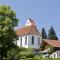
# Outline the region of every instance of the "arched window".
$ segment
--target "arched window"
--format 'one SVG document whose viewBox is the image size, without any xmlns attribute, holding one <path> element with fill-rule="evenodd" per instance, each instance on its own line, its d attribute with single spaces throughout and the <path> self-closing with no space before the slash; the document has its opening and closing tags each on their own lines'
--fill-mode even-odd
<svg viewBox="0 0 60 60">
<path fill-rule="evenodd" d="M 32 36 L 32 46 L 34 43 L 34 36 Z"/>
</svg>

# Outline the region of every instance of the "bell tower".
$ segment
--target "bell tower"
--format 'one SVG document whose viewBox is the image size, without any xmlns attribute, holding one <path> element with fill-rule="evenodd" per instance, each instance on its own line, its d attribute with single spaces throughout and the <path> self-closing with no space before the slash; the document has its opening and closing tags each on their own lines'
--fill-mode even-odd
<svg viewBox="0 0 60 60">
<path fill-rule="evenodd" d="M 28 19 L 26 23 L 26 27 L 27 26 L 35 25 L 35 23 L 32 19 Z"/>
</svg>

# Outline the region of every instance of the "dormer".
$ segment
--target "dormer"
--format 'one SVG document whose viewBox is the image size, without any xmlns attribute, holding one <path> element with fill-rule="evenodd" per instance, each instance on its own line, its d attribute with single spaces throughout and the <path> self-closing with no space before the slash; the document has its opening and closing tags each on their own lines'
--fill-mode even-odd
<svg viewBox="0 0 60 60">
<path fill-rule="evenodd" d="M 32 19 L 28 19 L 26 23 L 26 27 L 27 26 L 35 25 L 35 23 Z"/>
</svg>

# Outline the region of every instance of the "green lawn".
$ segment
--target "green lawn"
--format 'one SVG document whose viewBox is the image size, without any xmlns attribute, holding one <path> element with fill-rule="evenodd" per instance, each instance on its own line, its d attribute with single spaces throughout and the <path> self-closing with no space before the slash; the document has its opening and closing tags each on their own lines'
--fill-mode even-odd
<svg viewBox="0 0 60 60">
<path fill-rule="evenodd" d="M 28 58 L 26 59 L 19 59 L 22 60 L 60 60 L 59 58 L 55 59 L 43 58 L 37 59 L 39 58 Z"/>
</svg>

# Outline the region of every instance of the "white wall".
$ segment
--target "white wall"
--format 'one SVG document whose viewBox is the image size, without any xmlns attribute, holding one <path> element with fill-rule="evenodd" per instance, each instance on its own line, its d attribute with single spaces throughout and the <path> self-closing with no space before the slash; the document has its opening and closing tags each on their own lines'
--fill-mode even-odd
<svg viewBox="0 0 60 60">
<path fill-rule="evenodd" d="M 60 58 L 60 51 L 57 51 L 55 52 L 49 56 L 51 57 L 49 58 Z M 55 53 L 55 57 L 54 56 Z"/>
<path fill-rule="evenodd" d="M 20 36 L 18 37 L 19 39 L 17 42 L 17 44 L 20 48 L 21 47 L 20 42 L 20 38 L 22 37 L 22 47 L 29 48 L 35 48 L 39 49 L 40 47 L 40 45 L 38 45 L 38 37 L 40 37 L 40 42 L 41 44 L 41 39 L 40 35 L 29 34 L 29 35 Z M 34 36 L 34 45 L 32 45 L 31 41 L 32 43 L 32 36 Z M 27 45 L 25 45 L 25 37 L 27 36 Z"/>
<path fill-rule="evenodd" d="M 21 36 L 17 37 L 20 39 L 17 41 L 17 46 L 21 47 L 29 48 L 28 47 L 28 35 L 23 35 L 25 36 Z M 27 36 L 27 45 L 25 45 L 25 39 Z M 21 37 L 22 39 L 22 46 L 21 45 Z"/>
<path fill-rule="evenodd" d="M 57 58 L 57 51 L 53 53 L 50 55 L 50 59 L 51 58 Z M 55 54 L 55 57 L 54 56 Z"/>
<path fill-rule="evenodd" d="M 58 58 L 60 58 L 60 51 L 56 52 L 58 53 Z"/>
<path fill-rule="evenodd" d="M 26 26 L 31 26 L 32 24 L 29 20 L 29 18 L 26 23 Z"/>
<path fill-rule="evenodd" d="M 28 41 L 29 39 L 28 43 L 28 47 L 32 48 L 36 48 L 39 49 L 40 47 L 40 45 L 38 45 L 38 37 L 40 37 L 40 35 L 36 35 L 30 34 L 29 35 Z M 32 36 L 34 36 L 34 44 L 32 45 L 31 41 L 32 43 Z"/>
<path fill-rule="evenodd" d="M 17 46 L 19 46 L 20 48 L 20 37 L 18 37 L 19 40 L 17 40 Z"/>
</svg>

